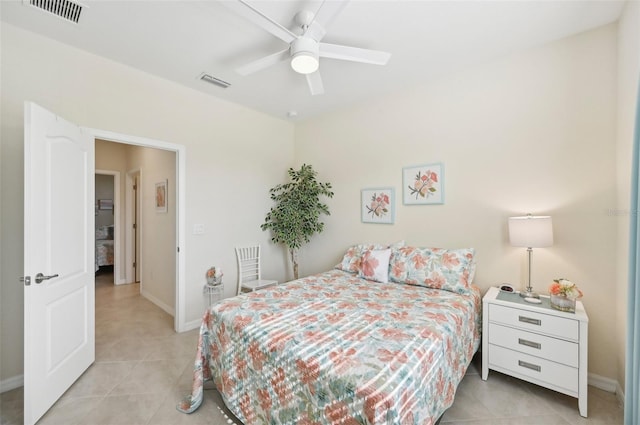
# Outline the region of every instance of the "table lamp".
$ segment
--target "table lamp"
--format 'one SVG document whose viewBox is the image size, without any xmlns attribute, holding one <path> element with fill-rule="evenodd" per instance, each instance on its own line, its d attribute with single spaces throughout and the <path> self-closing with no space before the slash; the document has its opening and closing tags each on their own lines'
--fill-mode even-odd
<svg viewBox="0 0 640 425">
<path fill-rule="evenodd" d="M 520 296 L 527 298 L 539 298 L 539 295 L 534 292 L 531 283 L 531 268 L 533 248 L 539 248 L 553 246 L 553 241 L 552 220 L 550 216 L 535 216 L 528 214 L 527 216 L 515 217 L 509 217 L 508 221 L 509 227 L 509 231 L 510 245 L 517 247 L 526 247 L 528 252 L 528 284 L 525 291 L 520 293 Z"/>
</svg>

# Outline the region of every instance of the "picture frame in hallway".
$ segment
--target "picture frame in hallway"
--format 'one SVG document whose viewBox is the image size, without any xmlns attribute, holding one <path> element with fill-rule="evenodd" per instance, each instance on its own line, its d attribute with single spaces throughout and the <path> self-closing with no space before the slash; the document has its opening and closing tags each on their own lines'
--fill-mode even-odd
<svg viewBox="0 0 640 425">
<path fill-rule="evenodd" d="M 101 210 L 113 210 L 113 200 L 111 199 L 101 199 L 99 200 L 98 201 L 98 208 Z"/>
<path fill-rule="evenodd" d="M 155 206 L 156 212 L 161 213 L 166 213 L 167 211 L 168 196 L 167 187 L 167 179 L 162 181 L 155 184 Z"/>
<path fill-rule="evenodd" d="M 444 166 L 441 162 L 428 164 L 405 167 L 403 169 L 403 205 L 409 205 L 444 204 Z"/>
</svg>

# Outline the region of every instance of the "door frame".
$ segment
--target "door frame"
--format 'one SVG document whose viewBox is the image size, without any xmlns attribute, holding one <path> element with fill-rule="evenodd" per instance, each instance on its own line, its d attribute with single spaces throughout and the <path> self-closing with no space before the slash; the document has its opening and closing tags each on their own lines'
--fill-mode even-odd
<svg viewBox="0 0 640 425">
<path fill-rule="evenodd" d="M 176 154 L 176 224 L 176 276 L 174 328 L 176 332 L 182 332 L 188 330 L 185 325 L 186 307 L 186 261 L 185 257 L 186 247 L 186 215 L 185 211 L 186 201 L 186 146 L 143 137 L 129 135 L 91 128 L 85 128 L 94 138 L 112 142 L 171 151 Z"/>
<path fill-rule="evenodd" d="M 139 180 L 142 173 L 140 167 L 126 172 L 125 179 L 125 248 L 125 278 L 127 282 L 137 282 L 137 278 L 140 266 L 138 257 L 138 263 L 134 271 L 133 262 L 136 257 L 134 250 L 136 249 L 134 232 L 131 225 L 135 222 L 137 226 L 140 227 L 139 218 L 140 210 L 134 203 L 138 203 L 139 189 L 136 198 L 132 203 L 133 195 L 133 185 L 137 176 Z M 142 229 L 138 228 L 138 238 L 141 230 Z M 142 248 L 138 246 L 137 249 L 139 250 Z M 138 218 L 133 216 L 137 214 Z"/>
<path fill-rule="evenodd" d="M 125 279 L 121 276 L 122 264 L 121 251 L 122 253 L 121 244 L 121 239 L 119 235 L 121 230 L 120 215 L 121 208 L 120 187 L 120 171 L 101 169 L 96 169 L 94 172 L 95 175 L 106 175 L 113 176 L 114 192 L 113 214 L 114 214 L 114 264 L 114 284 L 118 285 L 126 283 Z"/>
</svg>

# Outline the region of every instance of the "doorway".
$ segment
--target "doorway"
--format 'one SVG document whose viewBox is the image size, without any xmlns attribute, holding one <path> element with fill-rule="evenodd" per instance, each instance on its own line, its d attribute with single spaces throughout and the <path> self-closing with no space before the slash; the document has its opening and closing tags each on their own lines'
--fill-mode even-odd
<svg viewBox="0 0 640 425">
<path fill-rule="evenodd" d="M 137 208 L 127 208 L 125 203 L 121 203 L 124 210 L 120 212 L 123 222 L 122 231 L 118 232 L 125 242 L 120 244 L 123 252 L 117 254 L 122 264 L 119 272 L 127 283 L 139 280 L 142 294 L 174 317 L 174 330 L 178 332 L 187 331 L 185 321 L 185 265 L 184 250 L 179 250 L 185 243 L 185 194 L 186 154 L 184 146 L 155 140 L 92 129 L 88 129 L 96 140 L 112 143 L 133 150 L 133 160 L 123 163 L 120 167 L 120 174 L 125 176 L 124 199 L 137 199 Z M 145 228 L 154 229 L 154 221 L 164 223 L 174 236 L 170 243 L 162 243 L 166 248 L 164 264 L 171 264 L 172 270 L 170 274 L 156 272 L 155 276 L 159 275 L 164 276 L 172 282 L 171 292 L 173 296 L 163 299 L 151 293 L 145 293 L 145 277 L 152 274 L 145 274 L 145 263 L 150 253 L 144 250 L 145 245 L 156 246 L 152 238 L 154 234 L 166 235 L 169 231 L 161 232 L 149 231 L 145 233 Z M 155 153 L 172 153 L 164 169 L 172 168 L 174 174 L 169 179 L 170 194 L 169 207 L 174 206 L 170 213 L 158 213 L 153 209 L 153 205 L 146 205 L 144 191 L 155 185 L 161 176 L 153 173 L 153 168 L 148 161 L 142 162 L 138 156 L 144 147 Z M 137 256 L 131 252 L 135 242 Z M 133 190 L 134 184 L 137 188 L 136 198 Z M 176 261 L 166 261 L 170 255 Z M 137 266 L 135 273 L 133 266 L 134 258 Z M 134 222 L 136 226 L 136 232 L 132 232 Z M 133 241 L 137 233 L 137 242 Z M 136 166 L 136 163 L 145 165 Z"/>
<path fill-rule="evenodd" d="M 113 284 L 120 284 L 127 283 L 126 279 L 121 275 L 122 267 L 122 261 L 121 254 L 123 250 L 121 246 L 120 228 L 121 224 L 120 215 L 121 208 L 120 195 L 120 172 L 117 170 L 95 169 L 95 240 L 96 273 L 112 272 Z"/>
<path fill-rule="evenodd" d="M 125 269 L 130 269 L 125 274 L 124 283 L 139 283 L 140 294 L 172 316 L 175 314 L 176 271 L 175 260 L 176 250 L 175 227 L 175 204 L 159 212 L 154 203 L 155 186 L 161 181 L 164 187 L 172 188 L 175 183 L 175 171 L 176 153 L 168 150 L 118 143 L 99 139 L 95 141 L 96 161 L 96 168 L 109 164 L 125 175 L 126 187 L 123 196 L 118 196 L 115 202 L 123 207 L 117 216 L 121 216 L 125 228 L 117 228 L 116 232 L 127 241 L 123 245 Z M 96 241 L 98 265 L 102 266 L 105 260 L 99 255 L 104 243 L 110 241 Z M 170 190 L 168 194 L 172 202 L 175 197 L 174 190 Z M 101 219 L 102 210 L 96 218 Z M 103 204 L 99 198 L 98 203 Z M 98 226 L 98 230 L 104 229 Z"/>
</svg>

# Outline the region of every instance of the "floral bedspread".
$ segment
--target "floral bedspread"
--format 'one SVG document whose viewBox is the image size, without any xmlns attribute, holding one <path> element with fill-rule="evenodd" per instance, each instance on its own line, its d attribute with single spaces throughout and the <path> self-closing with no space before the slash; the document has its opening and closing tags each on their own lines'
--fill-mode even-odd
<svg viewBox="0 0 640 425">
<path fill-rule="evenodd" d="M 481 295 L 475 286 L 469 294 L 458 294 L 447 291 L 394 283 L 381 283 L 364 280 L 341 270 L 327 272 L 225 300 L 215 305 L 204 314 L 197 350 L 192 393 L 177 407 L 188 414 L 198 408 L 203 399 L 203 381 L 212 379 L 229 409 L 245 424 L 404 424 L 432 425 L 453 402 L 456 389 L 479 345 Z"/>
</svg>

